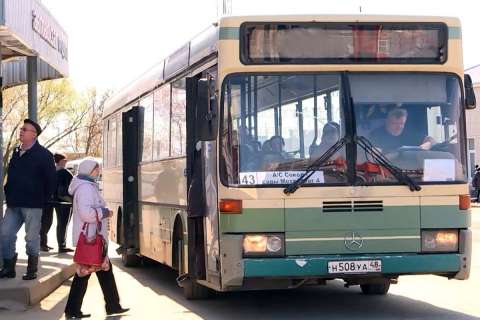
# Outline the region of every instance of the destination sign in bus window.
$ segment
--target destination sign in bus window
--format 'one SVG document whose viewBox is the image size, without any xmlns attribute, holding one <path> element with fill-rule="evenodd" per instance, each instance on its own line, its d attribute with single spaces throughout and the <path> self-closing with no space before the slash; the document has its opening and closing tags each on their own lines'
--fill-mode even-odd
<svg viewBox="0 0 480 320">
<path fill-rule="evenodd" d="M 240 172 L 240 185 L 246 185 L 279 184 L 283 185 L 286 184 L 290 184 L 294 182 L 303 175 L 306 171 L 268 171 L 264 172 Z M 325 183 L 324 178 L 323 171 L 315 171 L 309 178 L 305 184 L 314 184 Z"/>
<path fill-rule="evenodd" d="M 438 23 L 306 23 L 245 23 L 242 27 L 241 59 L 244 64 L 276 64 L 349 63 L 424 63 L 437 64 L 445 63 L 447 56 L 447 44 L 448 38 L 446 25 Z"/>
</svg>

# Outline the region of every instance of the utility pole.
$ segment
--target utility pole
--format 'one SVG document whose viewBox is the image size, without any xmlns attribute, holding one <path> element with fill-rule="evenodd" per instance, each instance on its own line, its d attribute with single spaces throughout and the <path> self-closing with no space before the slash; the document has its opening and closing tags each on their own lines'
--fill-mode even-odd
<svg viewBox="0 0 480 320">
<path fill-rule="evenodd" d="M 223 16 L 227 16 L 232 14 L 232 0 L 217 0 L 217 17 L 220 18 Z"/>
</svg>

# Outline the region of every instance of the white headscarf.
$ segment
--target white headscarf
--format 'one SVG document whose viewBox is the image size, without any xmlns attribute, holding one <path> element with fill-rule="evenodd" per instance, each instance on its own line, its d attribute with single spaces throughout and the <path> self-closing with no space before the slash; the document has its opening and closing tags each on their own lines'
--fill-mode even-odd
<svg viewBox="0 0 480 320">
<path fill-rule="evenodd" d="M 79 174 L 77 175 L 90 175 L 91 173 L 95 168 L 95 167 L 99 166 L 99 163 L 93 158 L 89 158 L 86 158 L 79 164 L 77 173 Z"/>
</svg>

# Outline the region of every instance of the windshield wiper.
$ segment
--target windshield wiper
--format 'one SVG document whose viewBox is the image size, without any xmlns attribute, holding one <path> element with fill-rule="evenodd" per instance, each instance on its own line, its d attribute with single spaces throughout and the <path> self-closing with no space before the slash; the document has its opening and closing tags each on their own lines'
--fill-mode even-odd
<svg viewBox="0 0 480 320">
<path fill-rule="evenodd" d="M 283 192 L 287 195 L 294 193 L 297 189 L 307 181 L 317 170 L 320 167 L 334 155 L 338 150 L 344 146 L 346 142 L 346 138 L 344 137 L 339 140 L 332 146 L 328 149 L 318 158 L 309 166 L 307 167 L 305 172 L 296 180 L 284 189 Z"/>
<path fill-rule="evenodd" d="M 368 139 L 362 136 L 358 136 L 356 139 L 357 144 L 366 152 L 372 156 L 376 162 L 388 169 L 392 174 L 392 175 L 396 177 L 398 181 L 405 184 L 409 187 L 410 191 L 421 191 L 421 186 L 413 180 L 405 173 L 399 168 L 392 164 L 392 162 L 385 157 L 383 153 L 382 153 L 376 148 L 373 145 Z"/>
</svg>

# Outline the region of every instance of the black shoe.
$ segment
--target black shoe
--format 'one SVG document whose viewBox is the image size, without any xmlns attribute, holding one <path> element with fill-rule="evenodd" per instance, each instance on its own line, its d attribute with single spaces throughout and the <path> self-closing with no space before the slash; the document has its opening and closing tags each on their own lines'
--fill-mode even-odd
<svg viewBox="0 0 480 320">
<path fill-rule="evenodd" d="M 59 248 L 58 252 L 61 253 L 75 252 L 74 251 L 74 250 L 70 248 L 64 247 L 60 247 L 62 248 Z"/>
<path fill-rule="evenodd" d="M 46 246 L 41 245 L 43 246 L 40 246 L 40 251 L 45 252 L 49 252 L 52 248 L 48 246 L 44 245 Z"/>
<path fill-rule="evenodd" d="M 88 318 L 92 316 L 89 314 L 84 314 L 80 312 L 81 313 L 75 314 L 71 314 L 65 313 L 65 318 L 68 320 L 68 319 L 72 320 L 77 319 Z"/>
<path fill-rule="evenodd" d="M 127 308 L 124 308 L 120 307 L 121 308 L 107 311 L 107 315 L 109 316 L 113 315 L 120 314 L 127 312 L 131 309 Z"/>
<path fill-rule="evenodd" d="M 0 278 L 15 278 L 16 276 L 15 266 L 17 261 L 17 254 L 15 254 L 15 256 L 11 259 L 3 259 L 3 267 L 0 271 Z"/>
<path fill-rule="evenodd" d="M 23 275 L 22 279 L 25 280 L 33 280 L 37 278 L 38 265 L 39 257 L 37 256 L 30 256 L 29 254 L 28 259 L 27 272 Z"/>
</svg>

